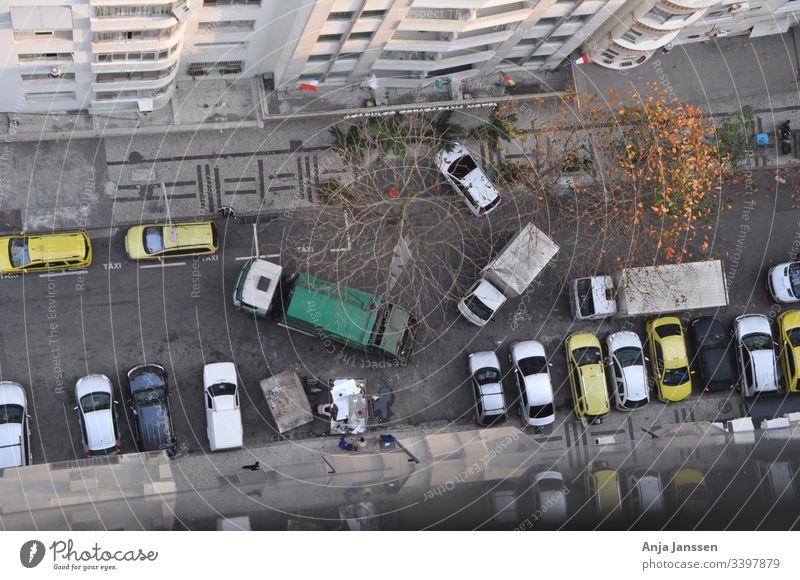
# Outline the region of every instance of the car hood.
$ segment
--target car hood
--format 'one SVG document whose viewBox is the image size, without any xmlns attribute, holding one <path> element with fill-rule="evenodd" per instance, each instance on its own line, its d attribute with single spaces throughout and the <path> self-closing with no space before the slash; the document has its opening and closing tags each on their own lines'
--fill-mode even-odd
<svg viewBox="0 0 800 580">
<path fill-rule="evenodd" d="M 22 429 L 22 425 L 18 423 L 10 423 L 6 424 L 0 424 L 0 469 L 22 466 L 22 449 L 20 443 L 23 436 Z"/>
<path fill-rule="evenodd" d="M 610 335 L 607 342 L 610 349 L 617 350 L 626 347 L 634 347 L 640 349 L 642 348 L 641 341 L 635 333 L 628 331 L 620 331 Z"/>
<path fill-rule="evenodd" d="M 739 332 L 739 336 L 745 336 L 754 333 L 763 333 L 771 336 L 771 331 L 768 319 L 762 315 L 745 315 L 736 320 L 737 329 Z"/>
<path fill-rule="evenodd" d="M 632 366 L 624 367 L 622 371 L 627 389 L 627 395 L 629 400 L 636 401 L 646 399 L 648 394 L 648 388 L 644 366 Z"/>
<path fill-rule="evenodd" d="M 207 364 L 204 368 L 204 387 L 207 388 L 211 385 L 222 382 L 229 383 L 236 385 L 237 383 L 236 371 L 234 363 L 230 362 L 217 363 Z"/>
<path fill-rule="evenodd" d="M 525 377 L 525 388 L 529 404 L 534 405 L 542 405 L 553 402 L 553 396 L 552 387 L 547 373 L 540 373 Z"/>
<path fill-rule="evenodd" d="M 87 444 L 90 450 L 97 450 L 110 448 L 116 444 L 116 438 L 113 427 L 112 410 L 102 410 L 88 413 L 84 417 L 86 424 Z"/>
<path fill-rule="evenodd" d="M 776 295 L 775 298 L 785 301 L 792 301 L 797 300 L 791 290 L 791 284 L 788 272 L 789 263 L 783 263 L 772 268 L 769 273 L 771 285 Z"/>
<path fill-rule="evenodd" d="M 492 368 L 500 370 L 499 360 L 495 352 L 489 351 L 481 351 L 470 355 L 469 360 L 471 374 L 477 370 L 483 368 Z"/>
<path fill-rule="evenodd" d="M 157 404 L 137 409 L 137 415 L 139 423 L 141 440 L 144 447 L 148 450 L 157 450 L 163 448 L 171 443 L 172 439 L 171 426 L 169 421 L 167 409 Z"/>
</svg>

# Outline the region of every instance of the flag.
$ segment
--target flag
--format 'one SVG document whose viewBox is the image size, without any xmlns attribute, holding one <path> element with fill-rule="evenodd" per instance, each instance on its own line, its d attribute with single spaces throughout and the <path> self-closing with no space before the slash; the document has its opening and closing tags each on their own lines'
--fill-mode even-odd
<svg viewBox="0 0 800 580">
<path fill-rule="evenodd" d="M 317 91 L 317 87 L 318 81 L 311 81 L 305 82 L 299 84 L 297 88 L 302 91 Z"/>
<path fill-rule="evenodd" d="M 506 73 L 501 71 L 500 73 L 504 82 L 505 82 L 507 86 L 512 87 L 516 85 L 515 81 L 513 79 L 510 75 Z"/>
<path fill-rule="evenodd" d="M 589 62 L 589 59 L 588 54 L 582 54 L 578 59 L 571 61 L 570 60 L 570 64 L 575 65 L 584 64 Z"/>
</svg>

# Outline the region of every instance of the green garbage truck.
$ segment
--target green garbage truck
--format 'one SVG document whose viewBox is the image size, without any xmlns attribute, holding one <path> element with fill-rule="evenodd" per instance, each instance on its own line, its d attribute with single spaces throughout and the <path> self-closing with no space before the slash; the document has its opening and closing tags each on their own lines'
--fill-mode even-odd
<svg viewBox="0 0 800 580">
<path fill-rule="evenodd" d="M 408 311 L 390 302 L 364 291 L 326 281 L 307 274 L 299 274 L 287 284 L 289 289 L 279 319 L 280 326 L 320 338 L 330 347 L 335 343 L 404 361 L 409 359 L 412 350 L 416 320 Z"/>
</svg>

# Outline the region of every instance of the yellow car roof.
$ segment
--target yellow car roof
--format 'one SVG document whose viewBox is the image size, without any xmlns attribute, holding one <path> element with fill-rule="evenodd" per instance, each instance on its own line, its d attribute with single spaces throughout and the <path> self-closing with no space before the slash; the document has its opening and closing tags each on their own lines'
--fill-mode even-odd
<svg viewBox="0 0 800 580">
<path fill-rule="evenodd" d="M 672 336 L 664 338 L 660 338 L 660 342 L 664 357 L 665 367 L 670 368 L 685 366 L 688 364 L 685 342 L 682 336 Z"/>
<path fill-rule="evenodd" d="M 203 246 L 210 246 L 213 242 L 213 238 L 211 222 L 184 223 L 183 224 L 165 225 L 163 229 L 164 245 L 166 251 L 170 249 Z"/>
<path fill-rule="evenodd" d="M 586 365 L 580 367 L 584 385 L 586 401 L 588 409 L 588 414 L 593 415 L 603 413 L 609 409 L 609 402 L 602 365 Z"/>
<path fill-rule="evenodd" d="M 82 233 L 70 233 L 68 234 L 54 234 L 34 235 L 28 236 L 28 250 L 31 261 L 35 262 L 49 260 L 82 258 L 86 255 L 87 247 L 86 239 Z"/>
</svg>

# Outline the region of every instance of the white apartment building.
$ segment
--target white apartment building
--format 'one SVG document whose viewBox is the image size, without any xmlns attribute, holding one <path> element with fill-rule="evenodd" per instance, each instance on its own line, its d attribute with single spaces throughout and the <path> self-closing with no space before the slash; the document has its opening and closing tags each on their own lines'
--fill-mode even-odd
<svg viewBox="0 0 800 580">
<path fill-rule="evenodd" d="M 334 85 L 370 81 L 373 86 L 419 89 L 439 77 L 464 78 L 504 71 L 557 69 L 566 59 L 586 52 L 591 61 L 610 68 L 635 67 L 669 44 L 702 41 L 718 36 L 741 34 L 756 36 L 787 31 L 800 5 L 800 0 L 756 0 L 742 3 L 727 0 L 128 0 L 0 0 L 0 46 L 5 54 L 0 72 L 0 111 L 21 113 L 86 110 L 103 115 L 116 111 L 150 112 L 169 103 L 177 82 L 215 78 L 241 79 L 268 75 L 278 88 L 290 88 L 301 82 Z"/>
</svg>

